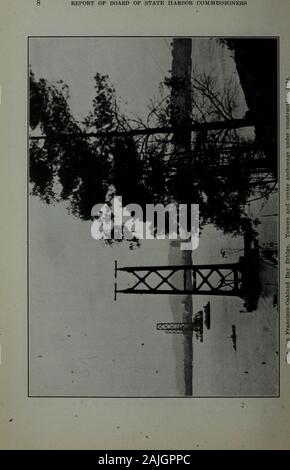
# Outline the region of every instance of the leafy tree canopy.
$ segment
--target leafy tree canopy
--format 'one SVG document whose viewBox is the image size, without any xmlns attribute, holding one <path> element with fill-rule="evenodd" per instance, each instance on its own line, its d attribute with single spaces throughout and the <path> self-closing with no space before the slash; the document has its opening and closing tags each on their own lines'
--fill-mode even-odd
<svg viewBox="0 0 290 470">
<path fill-rule="evenodd" d="M 251 185 L 251 171 L 245 163 L 249 155 L 249 144 L 230 129 L 194 134 L 191 150 L 182 154 L 175 151 L 172 135 L 166 134 L 135 136 L 125 133 L 133 128 L 146 128 L 153 120 L 155 124 L 163 126 L 171 122 L 173 110 L 169 94 L 162 96 L 157 103 L 151 102 L 146 123 L 137 118 L 128 118 L 121 111 L 114 87 L 110 83 L 108 77 L 97 73 L 95 77 L 95 96 L 92 103 L 92 110 L 81 124 L 73 118 L 69 105 L 69 89 L 63 82 L 51 83 L 44 79 L 36 79 L 34 73 L 30 70 L 30 126 L 33 131 L 42 135 L 42 139 L 30 140 L 30 172 L 31 192 L 44 202 L 50 204 L 62 200 L 67 201 L 68 211 L 85 221 L 91 219 L 91 208 L 99 202 L 109 202 L 114 195 L 122 195 L 124 205 L 132 202 L 140 204 L 144 208 L 146 203 L 192 202 L 200 205 L 201 224 L 212 223 L 223 232 L 237 234 L 254 225 L 245 212 L 245 204 L 255 188 Z M 192 121 L 209 121 L 213 119 L 232 119 L 236 110 L 233 101 L 235 90 L 222 94 L 214 94 L 215 83 L 204 77 L 195 76 Z M 109 131 L 107 136 L 88 138 L 86 134 L 93 130 Z M 170 92 L 179 85 L 167 79 L 164 85 Z M 125 132 L 121 137 L 111 133 L 117 130 Z"/>
</svg>

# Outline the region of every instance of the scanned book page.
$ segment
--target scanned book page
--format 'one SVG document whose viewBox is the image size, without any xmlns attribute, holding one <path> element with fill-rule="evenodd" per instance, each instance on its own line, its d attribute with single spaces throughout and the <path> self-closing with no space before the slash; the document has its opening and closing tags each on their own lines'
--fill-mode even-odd
<svg viewBox="0 0 290 470">
<path fill-rule="evenodd" d="M 1 412 L 0 448 L 163 449 L 289 449 L 289 365 L 290 361 L 289 296 L 289 187 L 288 180 L 290 64 L 288 58 L 290 2 L 284 1 L 190 1 L 17 1 L 3 2 L 0 24 L 1 70 L 1 202 L 2 206 L 1 261 L 2 283 L 0 319 L 1 367 Z"/>
</svg>

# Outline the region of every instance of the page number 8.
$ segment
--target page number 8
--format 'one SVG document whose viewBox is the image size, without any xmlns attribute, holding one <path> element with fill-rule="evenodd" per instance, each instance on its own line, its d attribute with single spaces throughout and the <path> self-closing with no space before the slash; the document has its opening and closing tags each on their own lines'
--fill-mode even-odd
<svg viewBox="0 0 290 470">
<path fill-rule="evenodd" d="M 40 0 L 36 0 L 36 6 L 40 6 L 41 3 Z"/>
</svg>

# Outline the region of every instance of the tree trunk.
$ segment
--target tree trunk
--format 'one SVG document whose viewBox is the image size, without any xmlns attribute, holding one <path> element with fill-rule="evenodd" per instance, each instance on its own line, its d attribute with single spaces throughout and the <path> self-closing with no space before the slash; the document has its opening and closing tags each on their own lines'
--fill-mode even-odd
<svg viewBox="0 0 290 470">
<path fill-rule="evenodd" d="M 127 131 L 100 131 L 89 133 L 82 132 L 78 133 L 59 133 L 49 136 L 50 139 L 54 138 L 57 139 L 69 137 L 70 138 L 93 138 L 102 137 L 106 138 L 121 137 L 147 136 L 157 134 L 169 134 L 171 133 L 176 135 L 191 132 L 206 131 L 226 129 L 234 129 L 252 126 L 255 124 L 252 120 L 243 118 L 241 119 L 235 119 L 223 121 L 195 123 L 187 126 L 169 126 L 149 128 L 139 129 L 134 129 Z M 30 136 L 29 139 L 37 141 L 46 139 L 46 134 L 41 136 Z"/>
</svg>

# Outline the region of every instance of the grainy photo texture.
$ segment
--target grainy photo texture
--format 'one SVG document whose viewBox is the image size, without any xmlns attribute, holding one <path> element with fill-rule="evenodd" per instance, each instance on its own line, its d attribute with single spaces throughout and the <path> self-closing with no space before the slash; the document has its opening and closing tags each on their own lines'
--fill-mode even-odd
<svg viewBox="0 0 290 470">
<path fill-rule="evenodd" d="M 28 251 L 29 273 L 29 396 L 54 397 L 255 397 L 279 396 L 278 223 L 279 210 L 277 120 L 278 39 L 274 38 L 190 37 L 30 37 L 28 77 L 29 117 L 28 133 L 29 207 L 29 238 Z"/>
</svg>

